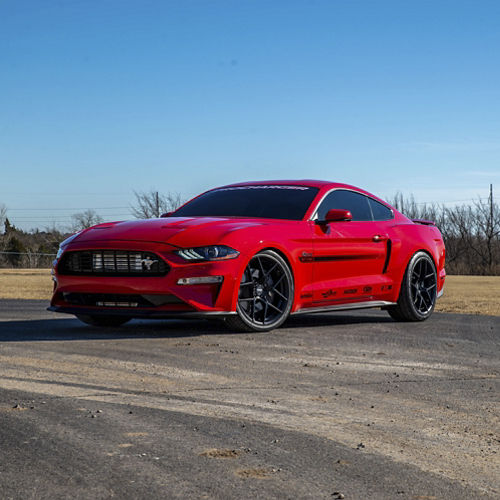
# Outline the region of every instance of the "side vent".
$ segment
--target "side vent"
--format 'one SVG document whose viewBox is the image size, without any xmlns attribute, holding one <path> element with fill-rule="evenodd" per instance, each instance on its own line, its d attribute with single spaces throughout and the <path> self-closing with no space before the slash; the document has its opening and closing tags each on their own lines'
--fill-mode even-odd
<svg viewBox="0 0 500 500">
<path fill-rule="evenodd" d="M 385 274 L 387 270 L 389 263 L 391 255 L 392 245 L 392 243 L 390 239 L 388 239 L 387 242 L 386 253 L 386 257 L 383 269 L 382 274 Z"/>
</svg>

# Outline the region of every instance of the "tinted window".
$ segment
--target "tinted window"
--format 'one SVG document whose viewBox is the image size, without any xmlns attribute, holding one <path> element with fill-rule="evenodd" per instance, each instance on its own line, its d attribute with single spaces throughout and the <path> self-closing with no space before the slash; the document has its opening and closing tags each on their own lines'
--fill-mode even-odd
<svg viewBox="0 0 500 500">
<path fill-rule="evenodd" d="M 349 210 L 351 213 L 354 221 L 371 221 L 372 217 L 367 197 L 361 194 L 352 191 L 340 190 L 335 190 L 328 194 L 321 204 L 318 210 L 318 219 L 323 221 L 329 209 L 342 209 Z"/>
<path fill-rule="evenodd" d="M 189 202 L 171 215 L 176 216 L 230 216 L 285 219 L 294 220 L 301 220 L 319 190 L 313 187 L 297 186 L 267 185 L 260 186 L 254 185 L 252 186 L 240 186 L 216 189 L 208 192 Z"/>
<path fill-rule="evenodd" d="M 375 200 L 368 198 L 372 212 L 374 221 L 380 221 L 389 220 L 393 218 L 393 214 L 391 209 L 380 203 Z"/>
</svg>

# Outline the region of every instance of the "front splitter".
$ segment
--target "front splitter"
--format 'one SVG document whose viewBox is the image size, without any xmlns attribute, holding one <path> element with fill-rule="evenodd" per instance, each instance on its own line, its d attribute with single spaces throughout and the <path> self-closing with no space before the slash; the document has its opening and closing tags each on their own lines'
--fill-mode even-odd
<svg viewBox="0 0 500 500">
<path fill-rule="evenodd" d="M 78 308 L 55 306 L 50 306 L 46 309 L 53 312 L 70 314 L 75 315 L 81 314 L 86 315 L 113 316 L 119 316 L 140 319 L 194 318 L 221 317 L 236 315 L 235 311 L 166 311 L 144 310 L 140 310 L 129 308 L 112 309 Z"/>
</svg>

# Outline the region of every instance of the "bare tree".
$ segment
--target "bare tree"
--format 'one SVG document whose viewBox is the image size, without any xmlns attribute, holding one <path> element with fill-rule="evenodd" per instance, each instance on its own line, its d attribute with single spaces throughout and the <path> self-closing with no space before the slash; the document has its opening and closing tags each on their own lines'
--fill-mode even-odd
<svg viewBox="0 0 500 500">
<path fill-rule="evenodd" d="M 474 217 L 473 221 L 474 241 L 474 246 L 477 254 L 482 264 L 483 273 L 488 274 L 492 274 L 495 261 L 498 262 L 499 252 L 500 220 L 500 210 L 498 205 L 493 201 L 492 192 L 487 203 L 480 199 L 474 202 Z"/>
<path fill-rule="evenodd" d="M 71 229 L 74 233 L 81 230 L 103 222 L 102 217 L 93 210 L 89 209 L 83 212 L 74 214 L 71 216 L 72 219 Z"/>
<path fill-rule="evenodd" d="M 474 243 L 474 238 L 472 230 L 474 218 L 474 213 L 470 206 L 463 206 L 447 207 L 445 214 L 448 223 L 449 231 L 445 240 L 447 266 L 453 268 L 456 273 L 463 274 L 477 274 L 477 263 L 476 247 Z"/>
<path fill-rule="evenodd" d="M 389 203 L 400 212 L 412 219 L 421 218 L 419 209 L 413 195 L 411 195 L 406 199 L 402 192 L 397 192 L 393 197 L 388 199 Z"/>
<path fill-rule="evenodd" d="M 493 198 L 493 189 L 490 185 L 490 195 L 487 201 L 479 199 L 471 204 L 450 207 L 434 204 L 416 203 L 413 197 L 405 198 L 401 193 L 397 193 L 391 200 L 391 204 L 410 218 L 433 220 L 442 233 L 446 248 L 446 263 L 447 271 L 451 274 L 497 275 L 500 271 L 500 208 Z"/>
<path fill-rule="evenodd" d="M 164 213 L 176 210 L 182 203 L 182 199 L 179 193 L 168 193 L 165 195 L 159 193 L 158 191 L 151 190 L 147 192 L 138 192 L 134 191 L 135 198 L 135 202 L 131 207 L 131 211 L 135 218 L 143 219 L 159 217 Z"/>
</svg>

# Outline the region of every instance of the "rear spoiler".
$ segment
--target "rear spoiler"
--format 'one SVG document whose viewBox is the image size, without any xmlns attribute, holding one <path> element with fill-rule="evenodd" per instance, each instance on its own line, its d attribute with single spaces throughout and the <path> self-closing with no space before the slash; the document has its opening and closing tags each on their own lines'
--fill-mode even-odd
<svg viewBox="0 0 500 500">
<path fill-rule="evenodd" d="M 430 226 L 434 226 L 436 225 L 434 221 L 422 219 L 412 219 L 412 222 L 418 224 Z"/>
</svg>

